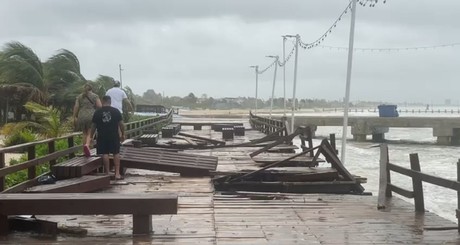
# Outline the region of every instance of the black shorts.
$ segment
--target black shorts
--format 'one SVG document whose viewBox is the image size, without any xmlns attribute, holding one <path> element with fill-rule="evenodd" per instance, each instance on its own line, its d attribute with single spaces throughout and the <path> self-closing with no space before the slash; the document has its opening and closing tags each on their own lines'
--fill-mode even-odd
<svg viewBox="0 0 460 245">
<path fill-rule="evenodd" d="M 113 140 L 97 140 L 97 154 L 118 154 L 120 151 L 120 144 L 119 140 L 115 139 Z"/>
</svg>

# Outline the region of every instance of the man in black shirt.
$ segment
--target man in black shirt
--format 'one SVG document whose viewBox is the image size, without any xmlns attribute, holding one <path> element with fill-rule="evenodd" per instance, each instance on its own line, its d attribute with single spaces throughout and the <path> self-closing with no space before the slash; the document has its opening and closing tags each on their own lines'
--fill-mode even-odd
<svg viewBox="0 0 460 245">
<path fill-rule="evenodd" d="M 92 122 L 91 136 L 93 136 L 96 129 L 98 133 L 97 138 L 97 154 L 102 154 L 102 157 L 104 165 L 104 169 L 107 174 L 109 173 L 109 153 L 113 154 L 113 159 L 115 167 L 115 179 L 117 180 L 122 178 L 120 174 L 120 158 L 119 154 L 120 148 L 120 142 L 124 141 L 124 126 L 121 113 L 118 109 L 111 107 L 111 100 L 110 96 L 104 96 L 102 99 L 102 107 L 96 110 L 93 115 Z M 121 133 L 121 137 L 119 133 L 119 129 Z M 89 145 L 90 141 L 86 143 Z"/>
</svg>

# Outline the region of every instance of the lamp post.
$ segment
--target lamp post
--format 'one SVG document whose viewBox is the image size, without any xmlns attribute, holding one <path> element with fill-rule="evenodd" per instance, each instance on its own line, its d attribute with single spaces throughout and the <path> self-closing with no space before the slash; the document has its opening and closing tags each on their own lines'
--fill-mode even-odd
<svg viewBox="0 0 460 245">
<path fill-rule="evenodd" d="M 356 0 L 352 0 L 351 18 L 350 31 L 349 40 L 348 59 L 347 68 L 346 87 L 344 103 L 344 111 L 343 130 L 342 139 L 341 160 L 343 164 L 345 164 L 346 150 L 346 142 L 348 126 L 348 112 L 349 108 L 350 86 L 351 81 L 352 63 L 353 54 L 354 40 L 355 19 L 356 15 Z"/>
<path fill-rule="evenodd" d="M 283 97 L 284 99 L 283 116 L 286 117 L 286 63 L 284 63 L 283 66 Z M 287 39 L 287 37 L 286 36 L 282 36 L 283 38 L 283 62 L 286 62 L 285 51 L 285 43 Z"/>
<path fill-rule="evenodd" d="M 123 70 L 121 66 L 121 64 L 119 64 L 119 71 L 120 83 L 120 87 L 123 88 L 122 77 L 122 70 Z"/>
<path fill-rule="evenodd" d="M 257 114 L 257 110 L 258 106 L 257 108 L 258 94 L 258 73 L 259 75 L 258 68 L 260 66 L 250 66 L 250 68 L 254 68 L 255 70 L 256 79 L 255 96 L 255 114 Z"/>
<path fill-rule="evenodd" d="M 274 95 L 276 79 L 277 69 L 278 64 L 279 56 L 265 56 L 269 58 L 273 58 L 275 59 L 274 64 L 275 62 L 274 75 L 272 89 L 271 103 L 270 107 L 269 118 L 271 118 L 272 114 L 273 105 Z"/>
<path fill-rule="evenodd" d="M 294 132 L 295 111 L 295 106 L 296 106 L 295 102 L 296 98 L 296 90 L 297 74 L 298 54 L 298 48 L 300 40 L 300 35 L 298 34 L 296 35 L 286 35 L 286 37 L 290 37 L 290 38 L 294 37 L 296 38 L 295 49 L 295 57 L 294 72 L 293 91 L 292 106 L 291 125 L 291 132 Z"/>
</svg>

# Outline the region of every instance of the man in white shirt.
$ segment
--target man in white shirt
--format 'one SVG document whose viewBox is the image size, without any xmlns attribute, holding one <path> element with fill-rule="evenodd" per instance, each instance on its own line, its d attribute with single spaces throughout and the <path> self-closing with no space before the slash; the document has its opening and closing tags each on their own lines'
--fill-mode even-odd
<svg viewBox="0 0 460 245">
<path fill-rule="evenodd" d="M 111 100 L 111 106 L 118 109 L 120 112 L 121 113 L 123 114 L 123 101 L 126 100 L 128 106 L 132 111 L 132 106 L 126 94 L 120 87 L 120 82 L 118 81 L 114 81 L 114 87 L 108 90 L 107 89 L 106 95 L 110 96 Z"/>
</svg>

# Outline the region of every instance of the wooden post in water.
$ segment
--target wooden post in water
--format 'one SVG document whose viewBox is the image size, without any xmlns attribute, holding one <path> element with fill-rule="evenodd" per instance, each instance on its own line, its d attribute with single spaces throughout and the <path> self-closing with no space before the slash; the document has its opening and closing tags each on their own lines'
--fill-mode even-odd
<svg viewBox="0 0 460 245">
<path fill-rule="evenodd" d="M 391 197 L 391 190 L 389 190 L 388 185 L 389 181 L 389 177 L 388 172 L 389 174 L 388 164 L 389 160 L 388 153 L 388 145 L 386 144 L 381 144 L 380 147 L 380 170 L 379 183 L 379 187 L 378 200 L 377 209 L 385 209 L 386 207 L 385 202 L 386 204 L 386 199 L 387 197 Z M 390 196 L 387 195 L 388 191 L 390 194 Z"/>
<path fill-rule="evenodd" d="M 418 212 L 425 212 L 424 203 L 423 187 L 421 178 L 419 174 L 415 174 L 417 175 L 412 176 L 412 180 L 414 192 L 414 197 L 415 211 Z M 420 173 L 421 170 L 418 155 L 417 153 L 412 153 L 414 154 L 410 154 L 410 159 L 411 169 Z"/>
</svg>

